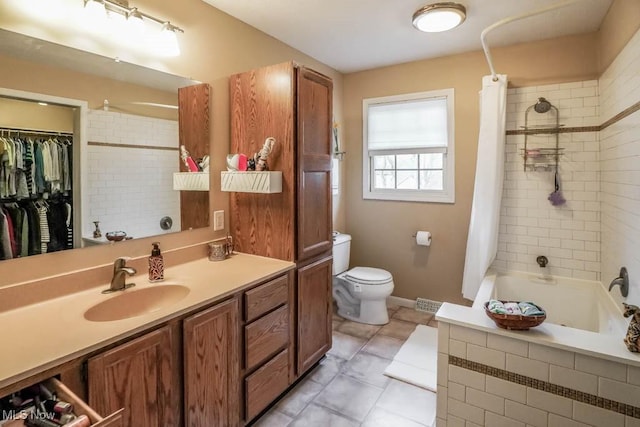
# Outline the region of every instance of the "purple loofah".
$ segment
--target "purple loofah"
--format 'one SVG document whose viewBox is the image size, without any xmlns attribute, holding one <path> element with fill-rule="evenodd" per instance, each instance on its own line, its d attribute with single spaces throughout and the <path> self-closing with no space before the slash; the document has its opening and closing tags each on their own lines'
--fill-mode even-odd
<svg viewBox="0 0 640 427">
<path fill-rule="evenodd" d="M 553 191 L 548 197 L 548 199 L 554 207 L 555 206 L 563 205 L 566 201 L 562 195 L 563 194 L 559 191 Z"/>
<path fill-rule="evenodd" d="M 557 171 L 556 169 L 555 176 L 555 190 L 548 196 L 548 200 L 550 201 L 553 206 L 559 206 L 565 204 L 566 202 L 560 191 L 559 180 L 559 176 Z"/>
</svg>

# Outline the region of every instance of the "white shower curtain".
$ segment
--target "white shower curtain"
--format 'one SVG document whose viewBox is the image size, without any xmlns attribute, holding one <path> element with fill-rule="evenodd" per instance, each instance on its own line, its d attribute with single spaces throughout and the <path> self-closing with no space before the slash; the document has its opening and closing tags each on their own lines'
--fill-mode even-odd
<svg viewBox="0 0 640 427">
<path fill-rule="evenodd" d="M 469 230 L 467 244 L 462 289 L 463 298 L 474 300 L 483 278 L 487 270 L 496 257 L 499 229 L 500 211 L 504 174 L 505 128 L 507 80 L 506 75 L 497 75 L 497 81 L 493 81 L 492 76 L 483 76 L 483 88 L 480 94 L 480 125 L 474 191 Z"/>
</svg>

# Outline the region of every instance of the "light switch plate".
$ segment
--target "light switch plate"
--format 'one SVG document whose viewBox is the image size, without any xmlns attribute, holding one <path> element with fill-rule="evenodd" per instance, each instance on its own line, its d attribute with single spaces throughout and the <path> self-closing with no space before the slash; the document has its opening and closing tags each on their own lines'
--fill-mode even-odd
<svg viewBox="0 0 640 427">
<path fill-rule="evenodd" d="M 214 231 L 223 230 L 225 222 L 224 217 L 224 210 L 219 210 L 221 211 L 214 211 Z"/>
</svg>

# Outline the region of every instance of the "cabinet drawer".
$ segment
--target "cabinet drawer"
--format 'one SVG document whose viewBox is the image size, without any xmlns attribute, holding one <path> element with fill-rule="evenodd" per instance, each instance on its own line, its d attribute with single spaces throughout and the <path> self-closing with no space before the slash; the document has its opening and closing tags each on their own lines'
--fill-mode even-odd
<svg viewBox="0 0 640 427">
<path fill-rule="evenodd" d="M 252 419 L 278 397 L 288 386 L 288 375 L 289 369 L 288 365 L 289 355 L 287 348 L 263 366 L 245 379 L 245 394 L 246 422 Z"/>
<path fill-rule="evenodd" d="M 55 378 L 52 378 L 42 383 L 47 389 L 56 395 L 59 400 L 73 404 L 73 411 L 77 416 L 85 415 L 90 419 L 92 427 L 124 427 L 123 420 L 123 408 L 105 418 L 99 415 L 82 400 L 75 395 L 64 383 Z M 8 427 L 23 427 L 25 422 L 18 420 L 2 424 Z"/>
<path fill-rule="evenodd" d="M 288 297 L 288 280 L 286 275 L 247 291 L 244 296 L 245 310 L 245 321 L 251 321 L 257 318 L 271 310 L 283 304 L 287 303 Z"/>
<path fill-rule="evenodd" d="M 245 358 L 246 370 L 250 370 L 258 365 L 289 343 L 289 306 L 285 305 L 280 308 L 246 326 L 245 329 Z"/>
</svg>

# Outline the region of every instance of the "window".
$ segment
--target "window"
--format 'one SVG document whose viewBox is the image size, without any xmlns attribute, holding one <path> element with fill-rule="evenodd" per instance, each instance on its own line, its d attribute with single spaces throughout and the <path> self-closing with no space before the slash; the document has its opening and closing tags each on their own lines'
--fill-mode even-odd
<svg viewBox="0 0 640 427">
<path fill-rule="evenodd" d="M 443 90 L 367 99 L 363 100 L 363 198 L 372 199 L 453 203 L 455 195 L 454 186 L 454 121 L 453 117 L 454 105 L 454 89 Z"/>
</svg>

